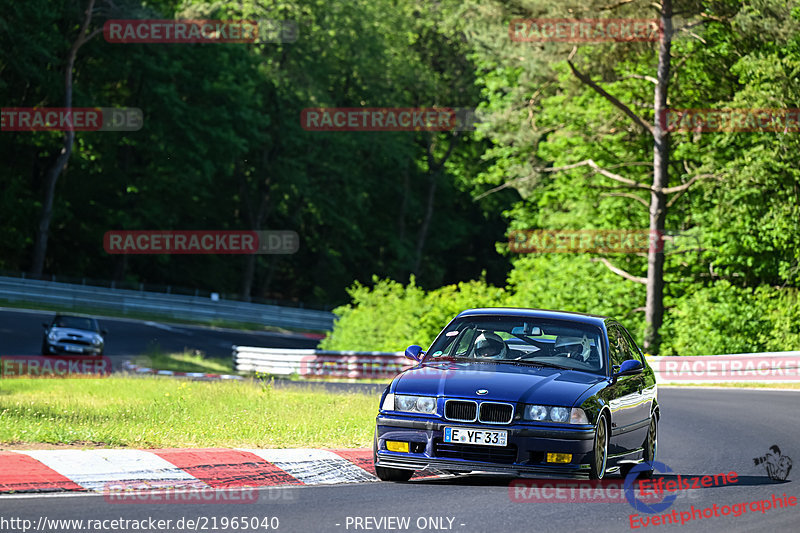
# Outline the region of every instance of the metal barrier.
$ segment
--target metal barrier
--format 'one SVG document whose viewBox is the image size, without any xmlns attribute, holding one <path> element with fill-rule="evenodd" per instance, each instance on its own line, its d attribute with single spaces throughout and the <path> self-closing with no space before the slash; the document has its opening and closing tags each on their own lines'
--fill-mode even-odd
<svg viewBox="0 0 800 533">
<path fill-rule="evenodd" d="M 258 372 L 275 375 L 297 375 L 301 377 L 334 378 L 367 379 L 380 379 L 393 377 L 403 370 L 412 366 L 412 362 L 400 353 L 384 352 L 330 351 L 311 349 L 264 348 L 233 346 L 233 356 L 235 369 L 240 372 Z"/>
<path fill-rule="evenodd" d="M 235 367 L 238 372 L 259 372 L 276 375 L 297 375 L 301 377 L 330 377 L 359 379 L 378 378 L 389 378 L 412 366 L 413 362 L 403 356 L 401 352 L 367 352 L 345 351 L 341 352 L 305 349 L 264 348 L 233 346 L 233 358 Z M 673 356 L 667 357 L 647 356 L 648 362 L 653 369 L 659 384 L 747 382 L 773 383 L 778 382 L 800 382 L 800 351 L 784 352 L 706 356 Z"/>
<path fill-rule="evenodd" d="M 122 314 L 140 313 L 160 317 L 204 321 L 224 320 L 233 322 L 329 332 L 333 326 L 334 315 L 330 312 L 226 300 L 214 301 L 210 298 L 88 286 L 20 278 L 0 277 L 0 299 L 12 302 L 19 301 L 62 305 L 68 307 L 115 311 Z"/>
</svg>

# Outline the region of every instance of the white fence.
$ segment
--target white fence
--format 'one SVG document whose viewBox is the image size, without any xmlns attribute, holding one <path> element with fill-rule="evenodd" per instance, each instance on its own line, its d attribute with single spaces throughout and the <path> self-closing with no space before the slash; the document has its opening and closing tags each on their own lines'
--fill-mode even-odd
<svg viewBox="0 0 800 533">
<path fill-rule="evenodd" d="M 412 361 L 404 357 L 402 353 L 341 351 L 328 351 L 312 349 L 261 348 L 233 346 L 233 356 L 235 369 L 240 372 L 257 372 L 276 375 L 290 375 L 295 374 L 302 377 L 325 377 L 330 378 L 373 379 L 390 378 L 412 365 Z"/>
<path fill-rule="evenodd" d="M 337 377 L 359 379 L 392 377 L 403 370 L 413 365 L 412 361 L 404 357 L 402 353 L 383 352 L 327 351 L 312 349 L 263 348 L 234 346 L 233 357 L 236 370 L 242 372 L 257 372 L 276 375 L 297 375 L 303 377 Z M 653 368 L 658 383 L 669 384 L 696 383 L 755 382 L 767 383 L 782 382 L 800 382 L 800 351 L 785 352 L 699 356 L 647 357 L 649 365 Z"/>
<path fill-rule="evenodd" d="M 648 362 L 655 372 L 658 383 L 678 384 L 683 383 L 717 383 L 740 382 L 767 383 L 783 382 L 787 383 L 800 382 L 800 351 L 782 352 L 716 355 L 714 356 L 687 356 L 647 357 Z"/>
</svg>

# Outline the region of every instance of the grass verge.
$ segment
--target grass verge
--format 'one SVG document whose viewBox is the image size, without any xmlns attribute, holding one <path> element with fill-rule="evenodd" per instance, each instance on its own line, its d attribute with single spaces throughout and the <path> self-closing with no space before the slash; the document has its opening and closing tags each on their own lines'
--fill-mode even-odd
<svg viewBox="0 0 800 533">
<path fill-rule="evenodd" d="M 198 353 L 187 352 L 179 353 L 166 353 L 157 348 L 152 348 L 144 355 L 131 358 L 132 363 L 138 366 L 162 370 L 171 370 L 177 372 L 195 372 L 229 374 L 235 374 L 232 357 L 222 358 L 210 358 Z"/>
<path fill-rule="evenodd" d="M 148 448 L 157 447 L 371 447 L 378 398 L 374 395 L 355 393 L 333 393 L 319 390 L 274 388 L 256 381 L 234 382 L 194 382 L 154 377 L 125 378 L 112 377 L 105 379 L 3 379 L 0 391 L 0 443 L 15 444 L 21 443 L 80 444 L 95 446 Z"/>
</svg>

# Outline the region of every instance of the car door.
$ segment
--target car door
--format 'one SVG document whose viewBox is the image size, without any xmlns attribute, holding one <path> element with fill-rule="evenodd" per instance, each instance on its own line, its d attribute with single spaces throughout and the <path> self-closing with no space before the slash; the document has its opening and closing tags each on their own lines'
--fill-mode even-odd
<svg viewBox="0 0 800 533">
<path fill-rule="evenodd" d="M 640 421 L 645 420 L 649 425 L 649 418 L 652 411 L 657 392 L 655 378 L 651 370 L 647 366 L 643 353 L 634 340 L 632 336 L 624 327 L 620 325 L 620 329 L 627 341 L 631 349 L 632 357 L 640 361 L 643 366 L 643 370 L 642 374 L 638 375 L 641 397 L 637 411 L 637 417 Z M 641 431 L 646 435 L 646 429 Z"/>
<path fill-rule="evenodd" d="M 647 415 L 645 415 L 644 425 L 642 428 L 642 390 L 643 386 L 642 374 L 619 377 L 609 388 L 612 393 L 608 403 L 612 411 L 611 418 L 612 424 L 610 454 L 621 454 L 641 447 L 647 430 Z M 616 371 L 623 361 L 636 358 L 621 326 L 617 324 L 608 325 L 609 345 L 609 352 L 612 368 L 612 373 Z"/>
</svg>

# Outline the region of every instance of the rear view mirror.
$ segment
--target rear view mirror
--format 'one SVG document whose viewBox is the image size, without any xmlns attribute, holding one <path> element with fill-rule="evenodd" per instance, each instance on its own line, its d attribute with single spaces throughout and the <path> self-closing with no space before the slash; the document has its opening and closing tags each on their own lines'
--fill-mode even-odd
<svg viewBox="0 0 800 533">
<path fill-rule="evenodd" d="M 419 362 L 422 357 L 425 353 L 420 346 L 416 345 L 410 345 L 405 351 L 404 355 L 408 358 L 417 362 Z"/>
<path fill-rule="evenodd" d="M 542 331 L 540 327 L 536 326 L 526 322 L 524 326 L 520 326 L 514 327 L 511 331 L 512 335 L 542 336 Z"/>
</svg>

